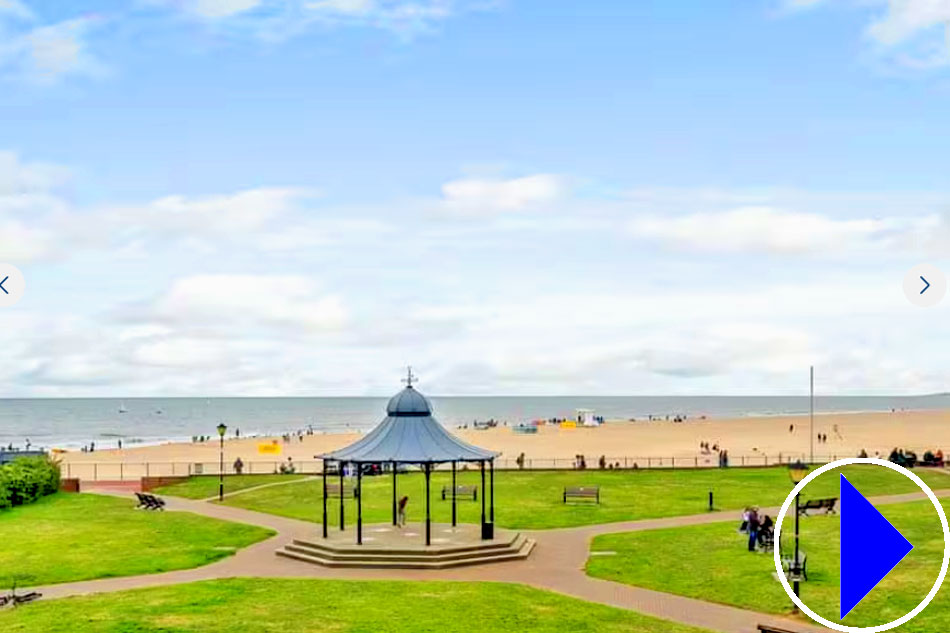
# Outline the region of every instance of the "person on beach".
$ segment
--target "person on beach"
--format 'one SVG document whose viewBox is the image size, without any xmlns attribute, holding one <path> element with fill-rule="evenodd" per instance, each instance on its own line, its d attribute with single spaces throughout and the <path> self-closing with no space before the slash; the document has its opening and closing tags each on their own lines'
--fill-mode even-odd
<svg viewBox="0 0 950 633">
<path fill-rule="evenodd" d="M 398 503 L 397 527 L 404 527 L 406 524 L 406 508 L 409 500 L 409 496 L 403 496 Z"/>
<path fill-rule="evenodd" d="M 233 465 L 234 472 L 238 475 L 240 475 L 243 473 L 243 469 L 244 463 L 239 456 L 235 461 Z"/>
</svg>

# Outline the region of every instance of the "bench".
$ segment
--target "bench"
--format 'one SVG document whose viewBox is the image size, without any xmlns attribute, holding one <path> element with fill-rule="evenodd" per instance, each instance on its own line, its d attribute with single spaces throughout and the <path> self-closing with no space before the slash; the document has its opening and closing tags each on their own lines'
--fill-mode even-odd
<svg viewBox="0 0 950 633">
<path fill-rule="evenodd" d="M 456 488 L 456 498 L 467 497 L 471 497 L 472 501 L 478 501 L 478 487 L 473 485 L 458 485 Z M 444 501 L 451 496 L 452 490 L 452 486 L 443 486 L 441 492 L 441 499 Z"/>
<path fill-rule="evenodd" d="M 42 597 L 42 594 L 34 591 L 19 595 L 16 594 L 16 582 L 14 582 L 10 595 L 0 596 L 0 608 L 2 608 L 9 604 L 16 606 L 37 600 Z"/>
<path fill-rule="evenodd" d="M 563 491 L 563 503 L 567 503 L 568 499 L 593 501 L 600 504 L 600 495 L 599 486 L 594 486 L 565 487 Z"/>
<path fill-rule="evenodd" d="M 139 502 L 135 509 L 156 510 L 164 510 L 165 506 L 165 502 L 160 498 L 150 494 L 135 492 Z"/>
<path fill-rule="evenodd" d="M 798 633 L 798 632 L 783 628 L 776 627 L 771 625 L 760 624 L 756 627 L 759 633 Z"/>
<path fill-rule="evenodd" d="M 341 494 L 341 488 L 340 484 L 327 484 L 327 498 L 340 498 Z M 351 496 L 354 498 L 358 498 L 358 492 L 355 487 L 344 485 L 343 488 L 343 496 Z"/>
<path fill-rule="evenodd" d="M 836 498 L 825 498 L 821 499 L 810 499 L 800 506 L 798 511 L 800 515 L 808 516 L 808 510 L 824 510 L 826 514 L 831 514 L 835 513 L 835 509 L 838 499 Z"/>
<path fill-rule="evenodd" d="M 807 581 L 807 556 L 805 552 L 800 550 L 799 555 L 802 578 Z M 786 574 L 790 574 L 793 563 L 794 556 L 788 556 L 782 558 L 781 562 Z"/>
</svg>

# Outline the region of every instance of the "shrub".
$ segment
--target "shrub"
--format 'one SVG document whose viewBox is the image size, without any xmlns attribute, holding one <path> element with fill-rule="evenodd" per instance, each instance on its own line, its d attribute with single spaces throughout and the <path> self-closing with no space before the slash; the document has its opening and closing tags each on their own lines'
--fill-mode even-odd
<svg viewBox="0 0 950 633">
<path fill-rule="evenodd" d="M 60 469 L 57 463 L 47 458 L 37 457 L 17 459 L 0 467 L 0 509 L 31 503 L 44 496 L 57 492 L 60 484 Z"/>
</svg>

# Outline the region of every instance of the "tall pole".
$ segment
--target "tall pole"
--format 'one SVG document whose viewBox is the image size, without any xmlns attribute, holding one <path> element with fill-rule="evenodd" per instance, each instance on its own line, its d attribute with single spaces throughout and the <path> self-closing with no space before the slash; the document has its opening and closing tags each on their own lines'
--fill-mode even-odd
<svg viewBox="0 0 950 633">
<path fill-rule="evenodd" d="M 362 545 L 362 499 L 361 488 L 362 466 L 361 462 L 356 462 L 357 474 L 357 488 L 356 488 L 358 512 L 357 517 L 357 544 Z"/>
<path fill-rule="evenodd" d="M 490 467 L 490 522 L 494 524 L 494 459 L 489 461 Z"/>
<path fill-rule="evenodd" d="M 220 445 L 219 477 L 219 501 L 223 502 L 224 488 L 223 480 L 224 468 L 224 435 L 219 433 Z"/>
<path fill-rule="evenodd" d="M 426 462 L 425 467 L 425 473 L 426 519 L 426 546 L 431 545 L 431 528 L 430 505 L 430 482 L 431 464 Z"/>
<path fill-rule="evenodd" d="M 795 550 L 792 568 L 794 580 L 794 585 L 793 589 L 796 596 L 799 596 L 799 578 L 801 574 L 799 555 L 799 499 L 800 495 L 796 493 L 795 502 Z"/>
<path fill-rule="evenodd" d="M 397 526 L 397 484 L 396 463 L 393 461 L 391 465 L 392 469 L 392 525 Z"/>
<path fill-rule="evenodd" d="M 322 535 L 325 540 L 328 536 L 328 518 L 327 495 L 327 464 L 325 458 L 322 462 L 322 486 L 323 490 L 322 509 Z"/>
<path fill-rule="evenodd" d="M 339 525 L 342 532 L 345 528 L 345 516 L 344 503 L 345 499 L 344 488 L 344 466 L 343 462 L 338 462 L 339 484 Z"/>
<path fill-rule="evenodd" d="M 457 518 L 456 495 L 457 484 L 456 483 L 456 462 L 452 461 L 452 484 L 451 482 L 452 489 L 452 526 L 455 527 L 457 526 Z"/>
<path fill-rule="evenodd" d="M 814 366 L 810 366 L 810 429 L 809 433 L 810 437 L 810 463 L 814 463 L 814 442 L 815 438 L 814 427 Z"/>
<path fill-rule="evenodd" d="M 486 521 L 485 494 L 485 463 L 483 459 L 480 463 L 481 471 L 481 523 L 483 531 Z"/>
</svg>

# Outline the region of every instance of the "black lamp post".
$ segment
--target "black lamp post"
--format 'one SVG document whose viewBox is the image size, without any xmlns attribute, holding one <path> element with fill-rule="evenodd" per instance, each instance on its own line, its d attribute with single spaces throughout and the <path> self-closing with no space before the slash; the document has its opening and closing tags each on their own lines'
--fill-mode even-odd
<svg viewBox="0 0 950 633">
<path fill-rule="evenodd" d="M 792 577 L 793 583 L 793 590 L 796 597 L 800 596 L 800 579 L 802 575 L 800 556 L 800 528 L 799 524 L 800 512 L 800 494 L 795 494 L 795 508 L 794 557 L 789 567 L 789 572 Z M 808 472 L 807 466 L 800 461 L 789 466 L 789 474 L 793 483 L 797 485 L 804 479 Z"/>
<path fill-rule="evenodd" d="M 220 452 L 219 475 L 219 501 L 223 501 L 224 487 L 223 481 L 224 469 L 224 438 L 227 431 L 227 426 L 222 422 L 217 426 L 220 442 Z"/>
</svg>

